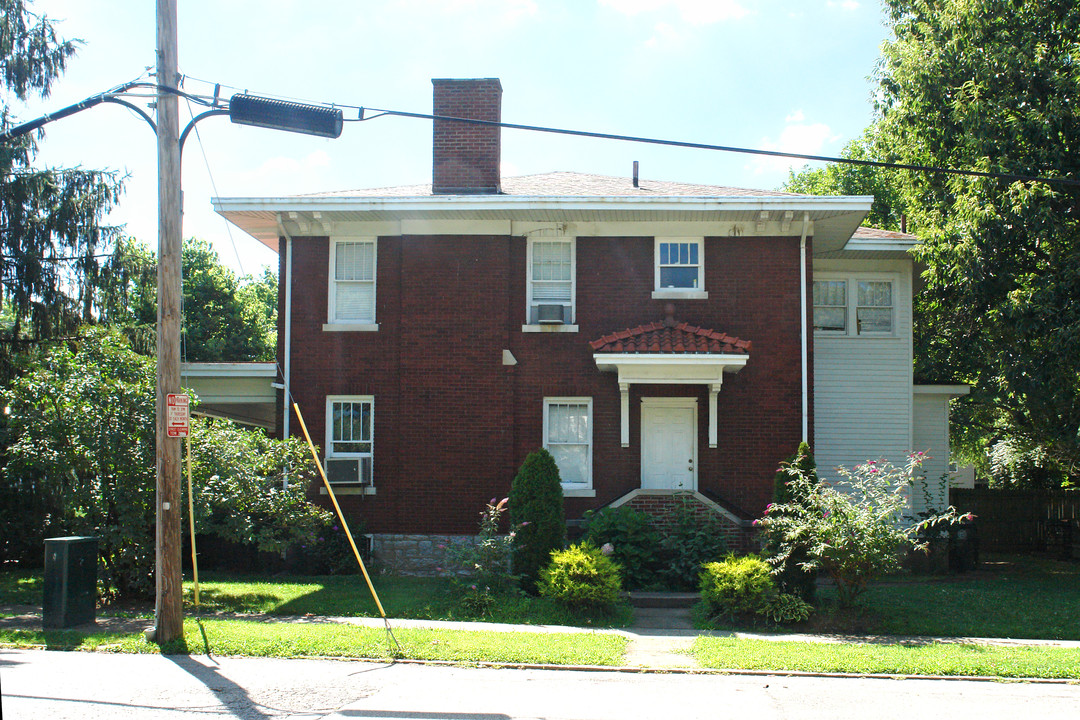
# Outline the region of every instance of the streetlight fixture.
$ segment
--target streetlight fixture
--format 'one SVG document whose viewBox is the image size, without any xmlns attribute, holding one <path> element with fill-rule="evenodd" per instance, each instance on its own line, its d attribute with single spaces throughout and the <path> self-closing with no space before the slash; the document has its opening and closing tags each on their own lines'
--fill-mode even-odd
<svg viewBox="0 0 1080 720">
<path fill-rule="evenodd" d="M 229 101 L 229 116 L 233 123 L 241 124 L 331 138 L 336 138 L 341 135 L 343 124 L 342 110 L 330 107 L 302 104 L 244 94 L 234 94 Z"/>
</svg>

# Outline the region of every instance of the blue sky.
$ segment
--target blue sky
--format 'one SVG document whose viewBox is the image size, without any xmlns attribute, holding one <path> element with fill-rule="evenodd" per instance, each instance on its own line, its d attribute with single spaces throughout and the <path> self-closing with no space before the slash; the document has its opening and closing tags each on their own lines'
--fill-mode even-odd
<svg viewBox="0 0 1080 720">
<path fill-rule="evenodd" d="M 871 120 L 871 74 L 886 32 L 878 3 L 867 0 L 178 0 L 179 59 L 188 92 L 209 93 L 220 82 L 225 95 L 240 90 L 304 100 L 419 112 L 431 111 L 431 77 L 499 77 L 503 83 L 503 121 L 735 146 L 836 156 Z M 184 152 L 185 235 L 211 239 L 226 263 L 249 274 L 277 258 L 210 210 L 210 197 L 272 196 L 425 182 L 431 178 L 431 122 L 388 117 L 347 125 L 341 139 L 329 140 L 233 125 L 224 117 L 202 121 Z M 561 170 L 627 176 L 638 159 L 643 178 L 772 189 L 786 179 L 788 162 L 706 151 L 648 146 L 503 130 L 503 175 L 529 174 Z M 37 0 L 32 7 L 58 21 L 61 35 L 85 41 L 48 101 L 17 109 L 22 120 L 61 107 L 140 75 L 156 62 L 154 4 L 151 0 Z M 151 131 L 134 113 L 117 106 L 100 106 L 48 126 L 40 164 L 116 169 L 128 175 L 126 197 L 109 219 L 147 243 L 156 245 L 156 145 Z"/>
</svg>

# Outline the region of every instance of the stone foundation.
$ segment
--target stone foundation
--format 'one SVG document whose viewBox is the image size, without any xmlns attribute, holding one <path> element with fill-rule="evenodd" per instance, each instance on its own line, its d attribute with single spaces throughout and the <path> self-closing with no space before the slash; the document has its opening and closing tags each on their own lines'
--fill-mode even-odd
<svg viewBox="0 0 1080 720">
<path fill-rule="evenodd" d="M 401 575 L 435 576 L 463 571 L 457 560 L 463 547 L 476 544 L 477 536 L 468 535 L 376 534 L 372 534 L 371 557 L 383 570 Z"/>
</svg>

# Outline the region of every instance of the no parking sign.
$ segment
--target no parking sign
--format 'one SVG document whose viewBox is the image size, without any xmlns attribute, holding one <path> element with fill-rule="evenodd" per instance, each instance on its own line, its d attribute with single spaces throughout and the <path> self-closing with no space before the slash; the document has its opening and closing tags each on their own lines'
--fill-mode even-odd
<svg viewBox="0 0 1080 720">
<path fill-rule="evenodd" d="M 185 438 L 189 436 L 190 430 L 189 396 L 185 394 L 167 394 L 167 437 L 174 438 Z"/>
</svg>

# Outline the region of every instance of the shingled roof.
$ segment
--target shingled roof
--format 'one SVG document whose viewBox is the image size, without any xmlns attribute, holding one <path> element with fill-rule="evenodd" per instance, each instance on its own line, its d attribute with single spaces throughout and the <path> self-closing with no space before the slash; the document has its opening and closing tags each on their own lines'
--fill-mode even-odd
<svg viewBox="0 0 1080 720">
<path fill-rule="evenodd" d="M 658 321 L 610 334 L 590 342 L 592 349 L 599 353 L 674 353 L 735 354 L 748 355 L 751 349 L 751 342 L 709 329 L 693 326 L 683 322 L 671 324 Z"/>
<path fill-rule="evenodd" d="M 705 197 L 801 197 L 794 193 L 663 181 L 643 180 L 635 187 L 630 177 L 617 177 L 571 172 L 554 172 L 541 174 L 501 178 L 502 195 L 519 196 L 614 197 L 659 197 L 672 196 Z M 306 197 L 420 197 L 432 195 L 431 184 L 363 189 L 316 193 Z"/>
</svg>

